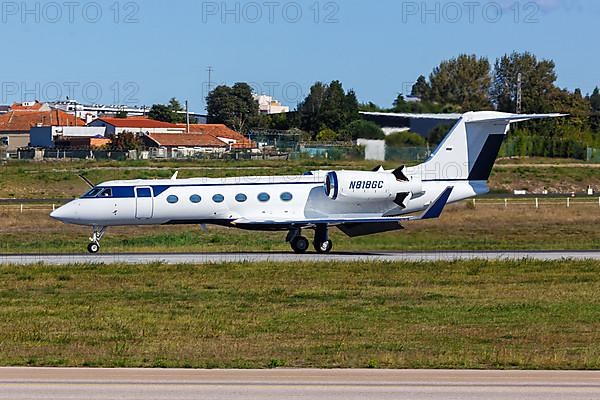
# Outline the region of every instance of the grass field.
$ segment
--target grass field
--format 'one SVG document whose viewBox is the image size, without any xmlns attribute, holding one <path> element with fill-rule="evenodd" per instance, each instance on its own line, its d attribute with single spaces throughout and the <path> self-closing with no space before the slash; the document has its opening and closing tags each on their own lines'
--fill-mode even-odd
<svg viewBox="0 0 600 400">
<path fill-rule="evenodd" d="M 148 265 L 0 267 L 0 365 L 31 366 L 254 368 L 281 367 L 467 368 L 598 369 L 600 365 L 600 264 L 592 262 L 472 262 L 446 263 L 347 264 L 343 263 L 280 265 L 272 264 L 244 264 L 220 266 L 184 266 Z"/>
<path fill-rule="evenodd" d="M 336 251 L 409 250 L 579 250 L 600 249 L 600 208 L 596 199 L 595 203 L 574 205 L 567 209 L 565 204 L 543 205 L 537 210 L 533 205 L 504 207 L 499 205 L 481 205 L 474 209 L 467 203 L 450 206 L 440 220 L 406 223 L 403 231 L 352 239 L 348 238 L 336 229 L 331 229 Z M 289 245 L 285 243 L 285 233 L 247 232 L 229 228 L 209 227 L 209 232 L 204 234 L 198 226 L 162 226 L 149 227 L 111 228 L 102 242 L 104 252 L 207 252 L 290 251 Z M 80 253 L 85 251 L 91 230 L 62 224 L 49 218 L 50 209 L 33 211 L 27 210 L 22 214 L 13 205 L 10 211 L 0 211 L 0 253 Z"/>
<path fill-rule="evenodd" d="M 83 174 L 93 181 L 98 183 L 111 180 L 147 178 L 169 178 L 179 169 L 181 178 L 200 177 L 230 177 L 244 175 L 296 175 L 309 170 L 324 169 L 346 169 L 369 170 L 378 165 L 377 162 L 308 160 L 292 161 L 216 161 L 152 161 L 106 162 L 84 161 L 65 162 L 57 161 L 39 163 L 31 162 L 11 162 L 5 165 L 0 165 L 0 198 L 38 199 L 42 198 L 63 199 L 78 197 L 87 190 L 86 184 L 78 178 L 78 174 Z M 546 188 L 552 193 L 569 193 L 573 191 L 583 193 L 590 184 L 600 192 L 600 169 L 597 164 L 569 163 L 565 160 L 559 160 L 551 164 L 545 159 L 501 160 L 494 170 L 490 182 L 490 189 L 495 192 L 510 192 L 515 189 L 527 189 L 531 192 L 541 193 Z M 386 168 L 395 168 L 399 165 L 386 162 Z"/>
</svg>

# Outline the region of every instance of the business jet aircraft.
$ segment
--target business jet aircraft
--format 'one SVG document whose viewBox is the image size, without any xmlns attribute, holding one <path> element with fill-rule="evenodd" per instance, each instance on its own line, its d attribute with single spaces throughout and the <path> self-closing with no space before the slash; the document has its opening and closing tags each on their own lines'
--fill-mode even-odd
<svg viewBox="0 0 600 400">
<path fill-rule="evenodd" d="M 65 223 L 92 227 L 93 231 L 88 248 L 89 253 L 99 253 L 100 242 L 109 226 L 150 225 L 210 224 L 256 231 L 288 231 L 287 240 L 295 253 L 305 253 L 309 248 L 309 241 L 303 235 L 303 230 L 315 230 L 313 245 L 318 253 L 330 253 L 334 245 L 328 235 L 329 227 L 336 227 L 350 237 L 355 237 L 403 229 L 401 222 L 438 218 L 447 204 L 488 193 L 487 183 L 502 143 L 512 123 L 527 120 L 562 116 L 561 114 L 545 114 L 521 115 L 496 112 L 468 112 L 461 117 L 429 159 L 423 164 L 410 168 L 401 167 L 395 170 L 385 170 L 381 167 L 373 171 L 314 171 L 301 176 L 274 176 L 215 179 L 202 178 L 190 179 L 177 179 L 177 173 L 171 180 L 138 180 L 105 182 L 95 187 L 80 198 L 54 211 L 50 216 Z"/>
</svg>

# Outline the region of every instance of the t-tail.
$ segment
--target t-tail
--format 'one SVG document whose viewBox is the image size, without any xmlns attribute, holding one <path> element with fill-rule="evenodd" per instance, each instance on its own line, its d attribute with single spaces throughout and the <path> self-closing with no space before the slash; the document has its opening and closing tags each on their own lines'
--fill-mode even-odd
<svg viewBox="0 0 600 400">
<path fill-rule="evenodd" d="M 535 119 L 553 118 L 565 116 L 564 114 L 514 114 L 489 111 L 465 113 L 458 121 L 428 160 L 416 168 L 424 180 L 449 181 L 470 181 L 474 182 L 488 181 L 502 144 L 510 128 L 510 124 Z"/>
</svg>

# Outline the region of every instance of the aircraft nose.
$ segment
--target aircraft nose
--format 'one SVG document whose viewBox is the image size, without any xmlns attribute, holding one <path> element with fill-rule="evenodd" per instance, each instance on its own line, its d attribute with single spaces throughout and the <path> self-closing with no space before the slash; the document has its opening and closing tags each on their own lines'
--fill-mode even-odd
<svg viewBox="0 0 600 400">
<path fill-rule="evenodd" d="M 74 217 L 69 205 L 65 205 L 57 209 L 50 214 L 50 217 L 56 220 L 63 222 L 66 220 L 71 219 Z"/>
<path fill-rule="evenodd" d="M 65 212 L 64 207 L 60 207 L 52 212 L 50 215 L 51 218 L 61 221 L 65 216 Z"/>
</svg>

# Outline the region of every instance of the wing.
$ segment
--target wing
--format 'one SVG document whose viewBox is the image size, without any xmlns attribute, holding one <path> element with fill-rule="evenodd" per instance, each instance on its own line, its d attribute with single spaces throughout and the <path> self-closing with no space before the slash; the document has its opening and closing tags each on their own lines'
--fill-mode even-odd
<svg viewBox="0 0 600 400">
<path fill-rule="evenodd" d="M 241 218 L 236 220 L 231 223 L 235 226 L 254 225 L 304 227 L 310 227 L 323 224 L 331 225 L 360 224 L 370 224 L 387 223 L 433 219 L 439 218 L 448 202 L 454 187 L 448 187 L 427 209 L 424 213 L 418 216 L 382 217 L 378 216 L 374 217 L 370 216 L 346 216 L 327 218 L 303 219 L 302 220 L 294 219 L 251 219 Z"/>
</svg>

